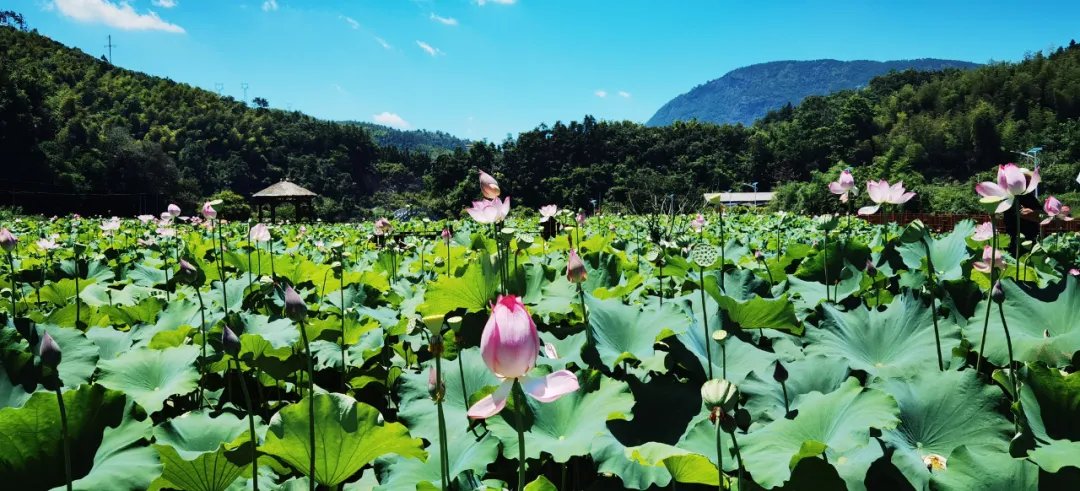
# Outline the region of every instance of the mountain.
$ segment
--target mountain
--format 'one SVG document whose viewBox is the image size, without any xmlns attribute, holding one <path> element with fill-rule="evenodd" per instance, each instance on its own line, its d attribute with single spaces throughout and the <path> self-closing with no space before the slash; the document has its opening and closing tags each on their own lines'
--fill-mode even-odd
<svg viewBox="0 0 1080 491">
<path fill-rule="evenodd" d="M 406 151 L 436 154 L 450 152 L 457 149 L 466 149 L 471 141 L 462 139 L 441 131 L 417 130 L 402 130 L 374 123 L 355 121 L 344 121 L 341 123 L 359 126 L 365 129 L 380 146 L 393 146 Z"/>
<path fill-rule="evenodd" d="M 797 104 L 809 95 L 825 95 L 839 90 L 859 88 L 866 85 L 872 78 L 889 72 L 906 70 L 937 71 L 948 69 L 968 69 L 980 66 L 975 63 L 951 60 L 929 59 L 902 60 L 881 62 L 864 60 L 846 61 L 825 59 L 808 61 L 779 61 L 752 65 L 734 70 L 719 78 L 698 86 L 666 103 L 647 122 L 647 126 L 661 126 L 676 121 L 688 121 L 693 119 L 720 124 L 751 124 L 769 111 L 781 108 L 787 104 Z"/>
</svg>

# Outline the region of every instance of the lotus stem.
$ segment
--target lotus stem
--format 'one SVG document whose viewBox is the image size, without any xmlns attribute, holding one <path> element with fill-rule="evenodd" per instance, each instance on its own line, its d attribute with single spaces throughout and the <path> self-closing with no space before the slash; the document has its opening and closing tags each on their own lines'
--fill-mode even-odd
<svg viewBox="0 0 1080 491">
<path fill-rule="evenodd" d="M 345 339 L 346 335 L 346 315 L 344 295 L 345 291 L 344 266 L 342 261 L 342 267 L 341 273 L 340 290 L 341 328 L 341 344 L 342 382 L 343 391 L 347 391 L 347 362 L 346 343 Z M 344 259 L 339 255 L 339 262 Z"/>
<path fill-rule="evenodd" d="M 199 365 L 200 376 L 199 391 L 198 395 L 199 405 L 201 408 L 204 401 L 204 394 L 203 379 L 205 376 L 205 364 L 207 355 L 206 344 L 206 323 L 204 302 L 198 285 L 193 285 L 195 289 L 197 298 L 199 303 L 199 309 L 201 320 L 200 326 L 201 348 L 201 357 Z"/>
<path fill-rule="evenodd" d="M 583 317 L 587 345 L 592 346 L 594 343 L 591 327 L 588 315 L 585 299 L 584 290 L 582 284 L 577 283 L 578 295 Z"/>
<path fill-rule="evenodd" d="M 1007 323 L 1002 302 L 1002 303 L 998 303 L 998 309 L 1006 341 L 1009 360 L 1008 370 L 1009 370 L 1010 381 L 1013 387 L 1013 396 L 1015 400 L 1019 400 L 1019 390 L 1014 367 L 1014 359 L 1013 348 L 1010 334 Z"/>
<path fill-rule="evenodd" d="M 442 482 L 442 489 L 449 489 L 450 476 L 449 475 L 447 431 L 443 406 L 443 389 L 441 365 L 441 355 L 435 355 L 435 373 L 436 377 L 435 388 L 435 400 L 437 408 L 440 454 L 440 471 Z"/>
<path fill-rule="evenodd" d="M 315 412 L 314 389 L 314 372 L 308 337 L 306 332 L 304 319 L 300 318 L 300 329 L 304 350 L 308 379 L 309 419 L 309 450 L 310 454 L 309 469 L 309 485 L 310 491 L 315 491 L 316 487 L 315 470 L 316 472 L 316 455 L 315 422 L 314 418 Z"/>
<path fill-rule="evenodd" d="M 9 278 L 11 285 L 11 318 L 13 323 L 16 316 L 17 301 L 16 298 L 16 291 L 17 291 L 14 265 L 12 252 L 8 251 L 7 256 L 9 268 Z"/>
<path fill-rule="evenodd" d="M 57 386 L 55 390 L 61 420 L 62 438 L 62 444 L 64 459 L 65 482 L 67 491 L 72 491 L 72 482 L 70 449 L 70 445 L 68 435 L 68 424 L 65 405 L 63 400 L 62 391 L 62 387 L 58 380 Z"/>
<path fill-rule="evenodd" d="M 221 224 L 220 220 L 216 220 L 215 227 L 218 236 L 219 256 L 219 278 L 221 282 L 223 302 L 223 308 L 226 315 L 228 315 L 229 310 L 229 306 L 227 294 L 226 276 L 224 255 L 225 253 L 221 229 Z"/>
<path fill-rule="evenodd" d="M 829 279 L 828 275 L 829 263 L 828 249 L 829 241 L 829 234 L 826 229 L 824 236 L 823 252 L 824 256 L 823 269 L 826 298 L 826 302 L 832 301 L 829 290 Z"/>
<path fill-rule="evenodd" d="M 171 302 L 171 294 L 169 288 L 169 271 L 170 269 L 168 263 L 168 253 L 167 249 L 163 248 L 162 251 L 163 266 L 165 275 L 165 283 L 164 288 L 167 302 Z"/>
<path fill-rule="evenodd" d="M 932 288 L 930 292 L 933 322 L 937 356 L 939 371 L 944 371 L 943 357 L 941 345 L 936 298 L 936 291 L 938 286 L 935 280 L 935 269 L 932 261 L 930 247 L 925 237 L 920 241 L 922 242 L 926 253 L 927 267 L 930 281 Z"/>
<path fill-rule="evenodd" d="M 785 411 L 785 415 L 790 414 L 789 398 L 787 389 L 786 388 L 786 381 L 779 381 L 780 385 L 781 385 L 784 403 Z"/>
<path fill-rule="evenodd" d="M 738 472 L 738 489 L 743 491 L 743 465 L 742 461 L 740 448 L 735 434 L 735 430 L 733 427 L 729 432 L 729 434 L 733 440 L 733 444 L 736 455 Z"/>
<path fill-rule="evenodd" d="M 708 327 L 708 313 L 706 305 L 705 289 L 704 280 L 705 280 L 703 268 L 699 264 L 699 275 L 701 279 L 700 291 L 704 337 L 704 343 L 706 347 L 708 376 L 710 380 L 713 378 L 713 363 L 711 355 L 711 334 Z"/>
<path fill-rule="evenodd" d="M 515 408 L 516 422 L 518 437 L 518 451 L 519 457 L 518 474 L 517 491 L 523 491 L 525 483 L 525 470 L 526 461 L 524 427 L 524 421 L 522 415 L 524 408 L 524 403 L 520 393 L 522 389 L 520 385 L 520 381 L 515 380 L 512 390 Z"/>
<path fill-rule="evenodd" d="M 251 457 L 252 461 L 253 491 L 258 491 L 258 463 L 257 438 L 255 430 L 253 409 L 249 392 L 240 365 L 239 360 L 234 359 L 235 369 L 238 375 L 242 393 L 246 406 L 249 431 L 249 438 L 252 446 Z"/>
<path fill-rule="evenodd" d="M 715 423 L 716 449 L 718 464 L 718 489 L 722 490 L 727 488 L 725 481 L 726 481 L 726 476 L 723 469 L 723 457 L 720 418 L 717 416 Z"/>
<path fill-rule="evenodd" d="M 985 346 L 992 301 L 991 294 L 993 286 L 996 281 L 996 261 L 998 240 L 997 238 L 996 227 L 993 223 L 993 218 L 991 215 L 991 223 L 993 232 L 991 242 L 992 246 L 991 263 L 991 275 L 990 284 L 987 290 L 986 298 L 987 304 L 985 314 L 983 327 L 978 355 L 976 362 L 976 373 L 978 373 L 981 367 L 981 362 L 985 354 Z"/>
</svg>

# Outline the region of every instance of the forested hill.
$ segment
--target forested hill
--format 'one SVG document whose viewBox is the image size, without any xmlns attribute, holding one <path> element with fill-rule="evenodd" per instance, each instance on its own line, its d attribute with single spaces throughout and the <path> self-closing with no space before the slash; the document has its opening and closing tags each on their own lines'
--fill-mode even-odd
<svg viewBox="0 0 1080 491">
<path fill-rule="evenodd" d="M 840 90 L 862 88 L 874 77 L 893 71 L 915 70 L 936 71 L 947 69 L 970 69 L 980 65 L 963 61 L 932 59 L 898 60 L 885 62 L 864 60 L 844 61 L 825 59 L 805 61 L 778 61 L 751 65 L 734 70 L 717 79 L 712 80 L 676 97 L 661 107 L 647 123 L 651 126 L 665 125 L 675 121 L 695 120 L 720 124 L 751 124 L 771 110 L 779 109 L 788 104 L 797 104 L 809 95 L 826 95 Z"/>
<path fill-rule="evenodd" d="M 189 85 L 120 68 L 35 33 L 0 26 L 0 144 L 5 169 L 0 178 L 0 189 L 60 193 L 125 193 L 155 195 L 191 204 L 215 192 L 230 189 L 245 196 L 285 177 L 331 198 L 319 202 L 321 214 L 328 217 L 354 215 L 366 204 L 361 198 L 369 195 L 379 186 L 375 165 L 383 152 L 363 127 L 318 120 L 298 113 L 255 107 Z M 128 202 L 117 198 L 120 211 Z"/>
<path fill-rule="evenodd" d="M 465 149 L 470 144 L 469 140 L 462 139 L 441 131 L 419 130 L 403 130 L 368 122 L 350 121 L 344 121 L 343 123 L 356 125 L 365 129 L 380 146 L 392 146 L 402 150 L 415 152 L 432 153 L 436 154 L 449 152 L 458 149 Z"/>
<path fill-rule="evenodd" d="M 585 117 L 579 122 L 543 124 L 501 144 L 482 142 L 444 152 L 409 151 L 376 144 L 364 127 L 323 121 L 298 113 L 255 107 L 184 84 L 119 68 L 37 34 L 0 26 L 0 191 L 47 191 L 55 193 L 124 193 L 158 195 L 188 208 L 217 191 L 230 190 L 245 195 L 285 177 L 323 195 L 316 205 L 320 216 L 327 219 L 368 217 L 407 205 L 430 210 L 433 215 L 457 215 L 476 196 L 476 168 L 493 172 L 517 209 L 550 204 L 587 208 L 595 198 L 606 207 L 645 210 L 669 193 L 697 207 L 702 192 L 744 188 L 750 181 L 780 192 L 778 206 L 791 211 L 840 210 L 836 199 L 823 190 L 842 168 L 851 165 L 859 182 L 880 178 L 902 180 L 919 194 L 908 209 L 959 211 L 976 207 L 972 184 L 989 175 L 996 165 L 1018 158 L 1011 151 L 1042 145 L 1044 192 L 1063 193 L 1078 189 L 1074 179 L 1080 169 L 1080 49 L 1074 44 L 1047 54 L 1037 53 L 1018 63 L 996 63 L 968 71 L 895 72 L 873 79 L 865 88 L 806 98 L 802 103 L 769 113 L 751 126 L 680 122 L 659 127 Z M 61 212 L 88 212 L 74 206 Z"/>
</svg>

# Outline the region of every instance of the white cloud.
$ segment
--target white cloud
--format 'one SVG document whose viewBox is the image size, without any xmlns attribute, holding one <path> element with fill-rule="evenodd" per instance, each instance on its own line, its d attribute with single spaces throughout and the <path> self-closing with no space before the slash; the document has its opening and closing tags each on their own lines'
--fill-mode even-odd
<svg viewBox="0 0 1080 491">
<path fill-rule="evenodd" d="M 108 0 L 55 0 L 53 4 L 62 15 L 83 23 L 99 23 L 119 29 L 128 30 L 154 30 L 175 33 L 185 33 L 184 29 L 178 25 L 163 21 L 153 10 L 143 14 L 138 13 L 129 3 L 123 2 L 115 4 Z"/>
<path fill-rule="evenodd" d="M 360 26 L 359 22 L 352 18 L 347 16 L 339 16 L 339 18 L 343 20 L 353 29 L 358 29 L 361 27 Z"/>
<path fill-rule="evenodd" d="M 380 44 L 383 48 L 388 50 L 393 48 L 392 47 L 387 41 L 386 42 L 383 38 L 376 36 L 374 38 L 378 44 Z"/>
<path fill-rule="evenodd" d="M 433 13 L 430 14 L 430 19 L 445 25 L 452 26 L 457 26 L 458 23 L 457 19 L 450 17 L 443 17 Z"/>
<path fill-rule="evenodd" d="M 417 40 L 416 42 L 419 47 L 424 51 L 430 55 L 434 57 L 445 53 L 440 50 L 423 41 Z"/>
<path fill-rule="evenodd" d="M 631 98 L 631 94 L 630 93 L 626 91 L 620 90 L 619 92 L 618 90 L 618 95 L 623 98 Z"/>
<path fill-rule="evenodd" d="M 395 113 L 387 112 L 373 115 L 371 119 L 376 123 L 401 129 L 407 129 L 411 128 L 411 124 Z"/>
<path fill-rule="evenodd" d="M 516 3 L 516 0 L 476 0 L 476 2 L 479 6 L 483 6 L 488 3 L 504 5 L 510 5 Z"/>
<path fill-rule="evenodd" d="M 601 89 L 594 92 L 594 94 L 598 97 L 602 98 L 606 98 L 608 95 L 607 91 Z"/>
<path fill-rule="evenodd" d="M 167 9 L 172 8 L 177 6 L 178 4 L 177 0 L 152 0 L 152 4 L 155 6 Z"/>
<path fill-rule="evenodd" d="M 278 4 L 276 0 L 265 0 L 261 5 L 262 10 L 267 12 L 271 11 L 275 11 L 279 8 Z"/>
</svg>

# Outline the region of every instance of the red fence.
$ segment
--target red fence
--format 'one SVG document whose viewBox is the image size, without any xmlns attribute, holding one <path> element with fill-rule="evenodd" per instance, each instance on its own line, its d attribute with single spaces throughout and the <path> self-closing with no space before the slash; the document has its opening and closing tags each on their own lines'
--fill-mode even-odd
<svg viewBox="0 0 1080 491">
<path fill-rule="evenodd" d="M 951 231 L 958 222 L 965 220 L 971 220 L 978 224 L 983 223 L 990 220 L 990 216 L 985 214 L 941 214 L 919 213 L 900 213 L 898 214 L 877 214 L 866 217 L 862 217 L 871 223 L 878 224 L 893 222 L 905 225 L 917 219 L 921 221 L 930 229 L 936 231 Z M 1043 234 L 1066 232 L 1080 232 L 1080 220 L 1066 222 L 1059 220 L 1055 220 L 1049 224 L 1042 227 Z M 1000 215 L 995 215 L 993 220 L 996 228 L 1003 232 L 1006 228 L 1005 222 Z M 1029 227 L 1037 226 L 1038 222 L 1024 218 L 1025 231 Z"/>
</svg>

